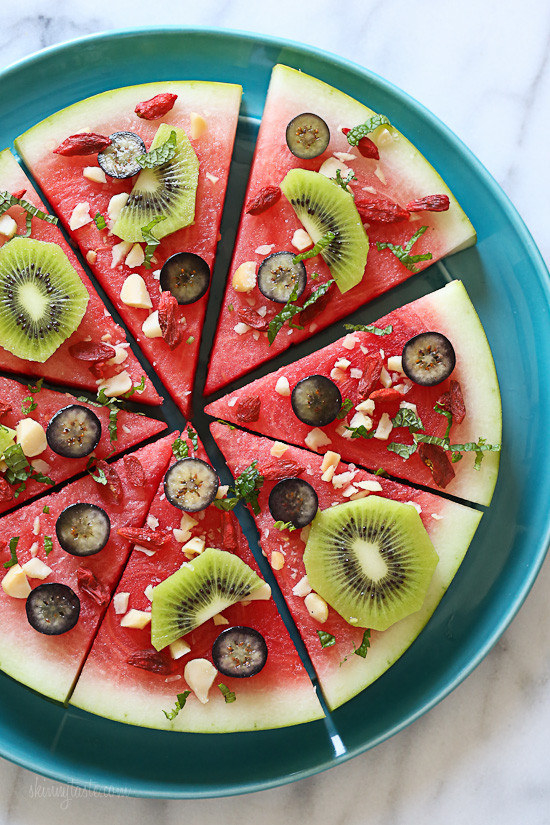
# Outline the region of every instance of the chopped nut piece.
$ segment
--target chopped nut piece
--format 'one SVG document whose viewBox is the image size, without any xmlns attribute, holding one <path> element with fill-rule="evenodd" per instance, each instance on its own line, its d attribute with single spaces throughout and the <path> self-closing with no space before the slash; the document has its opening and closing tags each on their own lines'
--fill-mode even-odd
<svg viewBox="0 0 550 825">
<path fill-rule="evenodd" d="M 124 614 L 127 612 L 130 594 L 129 592 L 118 592 L 113 598 L 113 604 L 116 614 Z"/>
<path fill-rule="evenodd" d="M 311 238 L 307 232 L 302 228 L 295 230 L 291 243 L 295 248 L 301 252 L 310 247 L 313 246 L 313 242 Z"/>
<path fill-rule="evenodd" d="M 221 614 L 216 614 L 213 618 L 213 620 L 214 624 L 218 626 L 223 625 L 228 625 L 229 623 L 228 619 L 227 619 Z"/>
<path fill-rule="evenodd" d="M 107 213 L 110 220 L 113 224 L 118 218 L 123 207 L 126 203 L 129 197 L 129 193 L 125 192 L 118 193 L 120 194 L 112 196 L 108 204 Z"/>
<path fill-rule="evenodd" d="M 169 645 L 170 655 L 175 660 L 179 659 L 191 651 L 190 645 L 182 637 Z"/>
<path fill-rule="evenodd" d="M 48 447 L 47 443 L 45 431 L 41 424 L 30 418 L 24 418 L 17 423 L 15 430 L 17 443 L 20 445 L 23 452 L 26 457 L 33 457 L 42 453 Z"/>
<path fill-rule="evenodd" d="M 122 395 L 130 390 L 133 386 L 131 377 L 125 369 L 124 371 L 102 381 L 98 385 L 98 389 L 103 389 L 107 397 L 116 397 Z"/>
<path fill-rule="evenodd" d="M 319 448 L 332 443 L 330 438 L 321 430 L 318 428 L 314 428 L 309 432 L 304 440 L 304 442 L 308 448 L 318 453 Z"/>
<path fill-rule="evenodd" d="M 271 554 L 271 565 L 272 569 L 276 570 L 280 570 L 284 567 L 285 561 L 285 557 L 281 552 L 277 551 L 273 551 Z"/>
<path fill-rule="evenodd" d="M 139 243 L 135 243 L 132 247 L 130 251 L 125 260 L 125 265 L 130 268 L 134 268 L 140 266 L 144 263 L 145 257 L 144 253 L 144 249 Z"/>
<path fill-rule="evenodd" d="M 10 215 L 4 214 L 0 219 L 0 235 L 10 239 L 14 237 L 17 231 L 17 223 Z"/>
<path fill-rule="evenodd" d="M 387 440 L 393 428 L 392 422 L 388 414 L 384 412 L 381 417 L 376 431 L 374 434 L 374 438 L 381 440 Z"/>
<path fill-rule="evenodd" d="M 162 329 L 161 331 L 158 315 L 158 310 L 154 310 L 145 320 L 142 325 L 142 331 L 147 338 L 155 338 L 162 337 Z"/>
<path fill-rule="evenodd" d="M 257 282 L 256 271 L 256 263 L 253 261 L 248 261 L 241 264 L 233 274 L 232 283 L 234 289 L 238 292 L 249 293 L 255 288 Z"/>
<path fill-rule="evenodd" d="M 90 206 L 88 202 L 82 202 L 77 204 L 74 209 L 69 220 L 69 227 L 71 231 L 76 230 L 91 222 L 92 218 L 90 215 Z"/>
<path fill-rule="evenodd" d="M 106 184 L 106 176 L 104 170 L 99 167 L 89 166 L 84 168 L 83 173 L 84 177 L 92 182 L 102 184 Z"/>
<path fill-rule="evenodd" d="M 145 309 L 152 309 L 152 302 L 147 289 L 144 279 L 137 273 L 131 273 L 125 280 L 121 289 L 120 296 L 121 301 L 128 306 Z"/>
<path fill-rule="evenodd" d="M 151 619 L 151 612 L 134 609 L 130 609 L 123 617 L 121 620 L 121 626 L 137 629 L 142 629 L 150 623 Z"/>
<path fill-rule="evenodd" d="M 314 592 L 312 592 L 305 596 L 304 602 L 309 614 L 312 618 L 320 623 L 326 622 L 328 615 L 328 606 L 324 599 Z"/>
<path fill-rule="evenodd" d="M 31 591 L 31 589 L 25 572 L 18 563 L 11 567 L 2 580 L 2 587 L 5 593 L 9 596 L 20 599 L 26 599 Z"/>
<path fill-rule="evenodd" d="M 49 566 L 39 559 L 34 557 L 22 565 L 22 568 L 29 578 L 43 580 L 48 577 L 52 570 Z"/>
<path fill-rule="evenodd" d="M 204 658 L 200 658 L 192 660 L 186 664 L 184 671 L 184 679 L 199 701 L 205 705 L 208 701 L 208 694 L 211 687 L 217 674 L 217 671 L 213 664 Z"/>
<path fill-rule="evenodd" d="M 304 575 L 296 585 L 292 589 L 293 594 L 299 597 L 304 597 L 313 591 L 312 590 L 307 575 Z"/>
<path fill-rule="evenodd" d="M 288 445 L 278 441 L 276 441 L 271 448 L 270 453 L 274 456 L 280 458 L 288 449 Z"/>
<path fill-rule="evenodd" d="M 277 381 L 275 387 L 275 391 L 280 395 L 284 397 L 290 396 L 290 388 L 288 379 L 284 376 L 280 376 Z"/>
<path fill-rule="evenodd" d="M 199 114 L 195 112 L 190 112 L 190 119 L 191 123 L 190 128 L 190 136 L 193 141 L 199 138 L 206 132 L 207 128 L 207 123 L 204 117 Z"/>
<path fill-rule="evenodd" d="M 96 263 L 97 259 L 97 252 L 94 250 L 89 250 L 86 254 L 86 260 L 88 264 L 93 265 Z"/>
</svg>

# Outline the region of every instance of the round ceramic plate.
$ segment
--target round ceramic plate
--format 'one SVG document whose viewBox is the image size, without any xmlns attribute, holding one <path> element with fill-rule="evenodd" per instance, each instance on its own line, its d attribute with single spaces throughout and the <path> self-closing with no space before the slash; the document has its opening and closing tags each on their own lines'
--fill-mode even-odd
<svg viewBox="0 0 550 825">
<path fill-rule="evenodd" d="M 373 746 L 403 728 L 445 696 L 477 665 L 512 619 L 532 584 L 548 548 L 550 491 L 550 448 L 545 420 L 550 404 L 547 370 L 550 354 L 548 273 L 533 242 L 517 213 L 487 172 L 451 132 L 410 97 L 360 67 L 298 45 L 242 34 L 171 29 L 123 32 L 91 37 L 41 52 L 4 71 L 1 83 L 10 93 L 0 115 L 0 147 L 11 145 L 15 137 L 47 115 L 80 99 L 113 87 L 163 79 L 205 79 L 242 83 L 244 96 L 222 232 L 223 242 L 216 267 L 202 349 L 202 371 L 194 394 L 195 424 L 209 445 L 201 395 L 204 371 L 252 153 L 272 66 L 279 61 L 318 77 L 383 113 L 418 146 L 451 186 L 478 231 L 478 244 L 417 276 L 362 311 L 361 320 L 373 320 L 389 310 L 442 285 L 450 278 L 462 278 L 488 334 L 501 384 L 504 420 L 504 445 L 497 491 L 459 572 L 431 621 L 406 654 L 376 683 L 321 722 L 279 730 L 223 735 L 175 734 L 123 725 L 71 708 L 60 707 L 0 674 L 0 753 L 11 760 L 50 777 L 104 791 L 155 797 L 204 797 L 254 791 L 293 781 L 333 766 Z M 312 344 L 307 342 L 269 365 L 270 370 L 303 354 Z M 315 338 L 315 347 L 340 336 L 338 328 Z M 182 425 L 168 404 L 170 424 Z"/>
</svg>

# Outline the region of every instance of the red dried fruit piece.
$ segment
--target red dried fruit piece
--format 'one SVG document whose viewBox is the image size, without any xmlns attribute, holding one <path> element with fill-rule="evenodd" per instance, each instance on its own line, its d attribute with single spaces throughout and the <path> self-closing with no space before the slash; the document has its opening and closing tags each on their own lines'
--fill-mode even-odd
<svg viewBox="0 0 550 825">
<path fill-rule="evenodd" d="M 135 543 L 148 547 L 153 547 L 158 548 L 164 545 L 170 538 L 170 533 L 163 531 L 154 531 L 146 527 L 137 528 L 137 527 L 126 526 L 118 529 L 117 533 Z"/>
<path fill-rule="evenodd" d="M 264 212 L 276 203 L 281 198 L 281 189 L 277 186 L 271 185 L 264 188 L 248 202 L 246 209 L 247 214 L 258 215 Z"/>
<path fill-rule="evenodd" d="M 378 148 L 374 142 L 366 136 L 360 139 L 357 145 L 357 147 L 361 155 L 365 157 L 378 160 L 380 156 Z M 352 130 L 349 128 L 343 128 L 342 132 L 346 135 Z"/>
<path fill-rule="evenodd" d="M 466 414 L 466 410 L 464 402 L 463 396 L 459 382 L 451 378 L 449 389 L 438 399 L 437 404 L 447 411 L 451 412 L 453 419 L 453 423 L 460 424 L 463 420 Z"/>
<path fill-rule="evenodd" d="M 247 423 L 257 421 L 259 417 L 261 406 L 261 400 L 259 396 L 246 396 L 238 400 L 235 415 L 237 420 L 242 423 Z"/>
<path fill-rule="evenodd" d="M 171 350 L 175 349 L 182 341 L 183 335 L 183 330 L 181 326 L 178 322 L 176 313 L 178 306 L 177 300 L 169 291 L 164 291 L 161 295 L 159 303 L 158 312 L 159 323 L 163 337 L 165 341 Z"/>
<path fill-rule="evenodd" d="M 356 200 L 355 204 L 360 216 L 363 221 L 367 221 L 383 223 L 393 223 L 408 220 L 410 213 L 407 209 L 403 209 L 400 205 L 382 196 L 374 196 L 372 197 L 364 197 Z"/>
<path fill-rule="evenodd" d="M 392 402 L 398 400 L 403 400 L 403 394 L 397 390 L 393 388 L 382 388 L 372 391 L 368 397 L 372 400 L 379 403 L 388 402 Z"/>
<path fill-rule="evenodd" d="M 167 655 L 153 649 L 143 649 L 132 654 L 127 658 L 127 663 L 131 665 L 154 673 L 165 674 L 170 674 L 173 669 L 173 662 L 167 658 Z"/>
<path fill-rule="evenodd" d="M 89 365 L 89 370 L 95 379 L 100 379 L 104 378 L 105 370 L 107 364 L 104 360 L 99 362 L 95 362 Z"/>
<path fill-rule="evenodd" d="M 96 343 L 89 341 L 83 341 L 69 346 L 69 352 L 72 357 L 79 361 L 94 362 L 105 361 L 115 356 L 116 352 L 115 348 L 102 342 Z"/>
<path fill-rule="evenodd" d="M 13 499 L 13 491 L 11 487 L 4 478 L 0 478 L 0 501 L 9 501 Z"/>
<path fill-rule="evenodd" d="M 109 601 L 110 595 L 110 591 L 104 584 L 99 581 L 91 570 L 84 568 L 79 568 L 77 571 L 77 581 L 79 589 L 87 594 L 99 605 L 105 604 Z"/>
<path fill-rule="evenodd" d="M 238 546 L 237 534 L 233 516 L 228 512 L 222 512 L 222 546 L 224 550 L 235 551 Z"/>
<path fill-rule="evenodd" d="M 64 140 L 53 152 L 64 156 L 74 156 L 95 154 L 101 151 L 111 144 L 110 138 L 94 133 L 79 133 L 71 136 Z"/>
<path fill-rule="evenodd" d="M 154 120 L 168 113 L 173 107 L 177 98 L 177 94 L 167 93 L 160 93 L 152 98 L 137 104 L 134 111 L 140 118 L 148 120 Z"/>
<path fill-rule="evenodd" d="M 0 419 L 4 416 L 12 410 L 10 409 L 12 409 L 10 405 L 4 402 L 0 401 Z"/>
<path fill-rule="evenodd" d="M 26 189 L 22 189 L 13 193 L 13 197 L 17 199 L 22 199 L 25 194 L 27 190 Z"/>
<path fill-rule="evenodd" d="M 326 308 L 331 298 L 331 295 L 334 284 L 331 285 L 327 292 L 323 295 L 314 303 L 301 312 L 297 317 L 298 324 L 305 327 L 311 323 Z M 303 303 L 310 297 L 316 287 L 317 286 L 308 286 L 304 294 Z"/>
<path fill-rule="evenodd" d="M 444 449 L 437 445 L 424 443 L 420 443 L 418 453 L 422 461 L 430 470 L 435 482 L 440 488 L 444 488 L 448 485 L 455 475 L 452 465 Z"/>
<path fill-rule="evenodd" d="M 383 359 L 379 352 L 366 353 L 363 365 L 363 376 L 359 379 L 358 388 L 358 398 L 359 402 L 366 400 L 370 395 L 376 385 L 379 381 L 383 364 Z"/>
<path fill-rule="evenodd" d="M 102 458 L 96 462 L 95 467 L 97 471 L 103 472 L 107 481 L 106 487 L 112 495 L 115 501 L 118 503 L 122 500 L 123 489 L 121 480 L 116 470 L 104 460 Z"/>
<path fill-rule="evenodd" d="M 282 459 L 266 464 L 263 468 L 259 469 L 260 474 L 267 480 L 279 480 L 285 478 L 300 476 L 304 471 L 306 469 L 291 459 Z"/>
<path fill-rule="evenodd" d="M 123 459 L 124 466 L 126 471 L 127 478 L 130 484 L 135 487 L 143 487 L 146 482 L 146 477 L 144 468 L 140 461 L 136 456 L 130 455 L 126 455 Z"/>
<path fill-rule="evenodd" d="M 427 211 L 440 212 L 448 210 L 450 205 L 449 197 L 446 195 L 431 195 L 409 202 L 406 207 L 410 212 Z"/>
<path fill-rule="evenodd" d="M 266 314 L 265 317 L 260 316 L 257 311 L 250 307 L 242 306 L 237 311 L 237 315 L 240 321 L 245 323 L 252 328 L 261 331 L 267 331 L 270 322 L 274 316 L 274 313 Z"/>
</svg>

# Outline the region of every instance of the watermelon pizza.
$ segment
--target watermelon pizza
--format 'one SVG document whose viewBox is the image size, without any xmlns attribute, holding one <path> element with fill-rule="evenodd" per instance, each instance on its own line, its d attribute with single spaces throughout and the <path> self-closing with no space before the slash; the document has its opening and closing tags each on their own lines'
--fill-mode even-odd
<svg viewBox="0 0 550 825">
<path fill-rule="evenodd" d="M 211 357 L 205 392 L 211 393 L 344 316 L 444 256 L 475 243 L 475 231 L 446 184 L 419 151 L 387 119 L 334 88 L 297 70 L 280 65 L 274 67 L 262 118 L 246 198 Z M 291 310 L 295 322 L 277 326 L 281 318 L 288 317 Z"/>
<path fill-rule="evenodd" d="M 17 373 L 95 392 L 101 384 L 109 395 L 134 394 L 139 387 L 139 398 L 143 403 L 159 405 L 161 400 L 132 351 L 121 327 L 116 324 L 56 224 L 57 219 L 49 215 L 25 174 L 9 150 L 0 153 L 0 274 L 3 314 L 0 335 L 0 369 L 12 373 Z M 49 321 L 60 324 L 69 312 L 63 309 L 65 297 L 58 287 L 66 289 L 73 303 L 66 330 L 54 338 Z M 60 282 L 51 284 L 35 279 L 29 284 L 29 272 L 34 267 L 41 267 L 43 279 L 47 274 L 55 278 L 57 271 Z M 19 337 L 17 318 L 29 311 L 31 336 Z M 19 284 L 14 306 L 8 287 L 13 283 Z M 49 305 L 48 296 L 53 288 L 56 302 Z M 37 324 L 33 332 L 32 319 L 37 317 Z M 41 341 L 47 345 L 45 352 L 39 345 Z M 15 348 L 21 355 L 13 354 Z"/>
<path fill-rule="evenodd" d="M 169 502 L 173 482 L 166 475 L 150 508 L 145 531 L 135 531 L 135 539 L 143 545 L 135 548 L 102 624 L 71 699 L 72 704 L 116 720 L 157 728 L 185 731 L 216 732 L 273 728 L 321 718 L 323 714 L 314 690 L 270 594 L 270 588 L 258 575 L 258 568 L 234 514 L 214 506 L 224 501 L 225 489 L 217 487 L 217 476 L 191 427 L 174 444 L 175 455 L 169 472 L 174 475 L 195 462 L 208 487 L 210 473 L 215 480 L 218 497 L 201 510 L 183 511 Z M 181 573 L 201 578 L 198 592 L 177 595 L 177 613 L 193 610 L 201 614 L 190 631 L 158 639 L 163 627 L 154 624 L 157 594 Z M 231 643 L 252 646 L 238 661 L 239 653 L 220 655 L 222 642 L 228 649 Z"/>
<path fill-rule="evenodd" d="M 382 468 L 393 476 L 483 504 L 490 503 L 498 472 L 501 426 L 500 397 L 493 359 L 481 324 L 461 282 L 455 280 L 443 288 L 394 311 L 373 323 L 349 331 L 343 338 L 206 406 L 206 413 L 264 434 L 321 452 L 336 451 L 346 460 L 374 470 Z"/>
<path fill-rule="evenodd" d="M 0 529 L 6 543 L 2 550 L 2 587 L 0 591 L 0 666 L 2 671 L 50 698 L 65 702 L 73 686 L 130 551 L 130 539 L 124 535 L 124 529 L 142 526 L 155 489 L 169 461 L 172 439 L 168 436 L 110 464 L 105 463 L 92 474 L 66 485 L 61 492 L 49 494 L 0 518 Z"/>
<path fill-rule="evenodd" d="M 238 85 L 204 82 L 168 81 L 112 90 L 80 102 L 48 117 L 16 140 L 17 149 L 44 192 L 50 204 L 80 248 L 92 270 L 157 373 L 184 414 L 189 415 L 191 395 L 215 255 L 242 90 Z"/>
<path fill-rule="evenodd" d="M 257 462 L 257 470 L 263 479 L 255 518 L 263 554 L 267 557 L 316 671 L 323 694 L 330 709 L 334 709 L 357 694 L 385 672 L 409 647 L 432 615 L 460 565 L 482 516 L 480 512 L 425 491 L 417 490 L 345 464 L 335 452 L 322 457 L 311 452 L 213 423 L 212 432 L 234 475 L 238 475 L 253 460 Z M 415 605 L 416 609 L 379 631 L 352 616 L 347 619 L 314 589 L 315 564 L 305 565 L 307 551 L 319 556 L 324 549 L 319 540 L 311 547 L 314 529 L 324 529 L 322 538 L 332 556 L 334 566 L 329 589 L 337 584 L 344 591 L 363 576 L 372 576 L 382 598 L 389 600 L 391 591 L 401 592 L 413 565 L 412 554 L 405 556 L 405 543 L 397 529 L 403 522 L 417 544 L 426 540 L 433 559 L 422 600 Z M 295 499 L 297 483 L 305 487 L 299 494 L 301 516 L 309 507 L 309 497 L 313 490 L 314 508 L 304 519 L 309 524 L 297 530 L 277 508 Z M 285 498 L 277 491 L 286 486 Z"/>
</svg>

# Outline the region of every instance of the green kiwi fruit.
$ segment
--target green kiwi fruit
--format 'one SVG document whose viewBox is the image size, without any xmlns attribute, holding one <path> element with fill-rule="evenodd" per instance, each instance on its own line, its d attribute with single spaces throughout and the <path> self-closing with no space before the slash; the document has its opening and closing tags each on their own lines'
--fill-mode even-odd
<svg viewBox="0 0 550 825">
<path fill-rule="evenodd" d="M 164 123 L 159 126 L 149 151 L 156 149 L 168 140 L 172 132 L 176 132 L 176 152 L 172 158 L 159 166 L 152 168 L 146 168 L 141 171 L 133 187 L 128 200 L 122 209 L 112 229 L 113 234 L 128 242 L 144 242 L 142 228 L 146 226 L 155 218 L 163 218 L 152 230 L 155 238 L 161 238 L 193 223 L 195 211 L 195 200 L 198 181 L 199 160 L 186 134 L 182 129 Z"/>
<path fill-rule="evenodd" d="M 438 562 L 438 557 L 416 509 L 411 505 L 371 495 L 366 498 L 344 503 L 319 512 L 313 521 L 304 554 L 306 572 L 311 587 L 350 624 L 383 631 L 396 622 L 421 608 L 430 582 Z"/>
<path fill-rule="evenodd" d="M 367 259 L 369 243 L 363 224 L 355 206 L 353 195 L 322 174 L 306 170 L 295 168 L 288 172 L 280 186 L 283 193 L 290 202 L 297 216 L 312 239 L 314 244 L 329 231 L 336 237 L 320 253 L 326 262 L 339 289 L 343 293 L 359 283 L 363 277 Z"/>
<path fill-rule="evenodd" d="M 156 650 L 160 650 L 202 624 L 231 605 L 247 597 L 263 583 L 257 574 L 237 556 L 225 551 L 208 547 L 204 552 L 186 564 L 154 588 L 153 592 L 151 626 L 151 641 Z"/>
<path fill-rule="evenodd" d="M 85 313 L 89 298 L 87 290 L 62 249 L 55 244 L 17 236 L 0 248 L 0 346 L 22 359 L 39 362 L 45 362 L 78 327 Z"/>
</svg>

